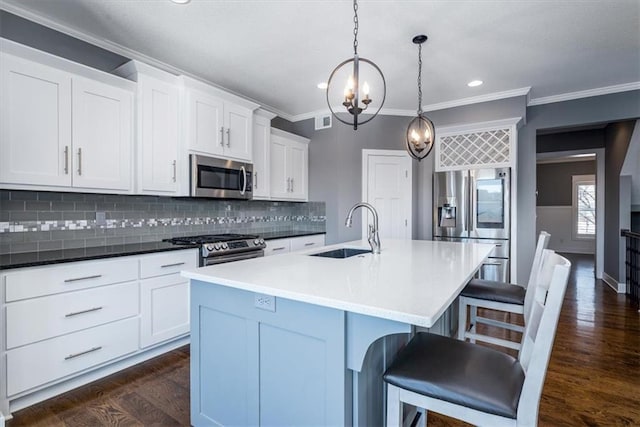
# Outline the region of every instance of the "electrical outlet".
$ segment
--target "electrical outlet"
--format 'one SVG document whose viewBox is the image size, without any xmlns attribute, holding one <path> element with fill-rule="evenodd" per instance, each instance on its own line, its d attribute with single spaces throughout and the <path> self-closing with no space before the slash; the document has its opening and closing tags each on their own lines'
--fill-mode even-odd
<svg viewBox="0 0 640 427">
<path fill-rule="evenodd" d="M 276 305 L 275 297 L 270 295 L 256 293 L 254 296 L 254 305 L 256 308 L 268 311 L 275 312 L 276 310 L 275 303 Z"/>
<path fill-rule="evenodd" d="M 96 225 L 101 226 L 106 225 L 106 213 L 104 212 L 96 212 Z"/>
</svg>

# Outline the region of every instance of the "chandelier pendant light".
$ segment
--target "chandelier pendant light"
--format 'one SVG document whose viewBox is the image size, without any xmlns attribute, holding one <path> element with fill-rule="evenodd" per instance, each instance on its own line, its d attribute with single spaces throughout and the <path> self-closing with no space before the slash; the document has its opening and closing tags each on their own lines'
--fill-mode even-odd
<svg viewBox="0 0 640 427">
<path fill-rule="evenodd" d="M 326 96 L 327 103 L 331 112 L 336 119 L 344 124 L 353 125 L 353 129 L 357 130 L 358 126 L 370 121 L 380 112 L 386 97 L 386 83 L 383 73 L 375 63 L 358 55 L 358 33 L 359 25 L 357 0 L 353 0 L 354 18 L 354 39 L 353 44 L 354 56 L 340 63 L 331 73 L 327 83 Z M 337 106 L 337 100 L 341 99 L 341 104 L 344 108 L 343 112 L 348 112 L 351 116 L 351 120 L 345 120 L 338 116 L 332 105 L 332 98 Z M 345 78 L 346 84 L 344 91 L 336 92 L 336 83 L 333 78 Z M 372 103 L 378 108 L 366 119 L 361 117 Z M 371 86 L 366 77 L 374 78 L 382 84 Z M 375 94 L 375 100 L 371 91 L 372 86 L 382 92 Z M 367 71 L 363 70 L 366 65 Z"/>
<path fill-rule="evenodd" d="M 409 124 L 406 134 L 406 149 L 411 156 L 419 161 L 427 157 L 433 148 L 435 140 L 435 129 L 432 121 L 423 114 L 422 107 L 422 88 L 421 84 L 422 64 L 422 44 L 429 38 L 425 35 L 418 35 L 413 38 L 413 43 L 418 45 L 419 56 L 418 65 L 418 104 L 417 117 L 413 118 Z"/>
</svg>

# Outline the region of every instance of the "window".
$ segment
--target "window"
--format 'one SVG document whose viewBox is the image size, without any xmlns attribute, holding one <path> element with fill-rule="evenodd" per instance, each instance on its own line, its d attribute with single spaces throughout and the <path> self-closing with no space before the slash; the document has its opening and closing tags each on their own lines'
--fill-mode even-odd
<svg viewBox="0 0 640 427">
<path fill-rule="evenodd" d="M 596 196 L 595 175 L 577 175 L 572 177 L 573 187 L 573 225 L 574 237 L 578 239 L 583 238 L 594 238 L 596 230 Z"/>
</svg>

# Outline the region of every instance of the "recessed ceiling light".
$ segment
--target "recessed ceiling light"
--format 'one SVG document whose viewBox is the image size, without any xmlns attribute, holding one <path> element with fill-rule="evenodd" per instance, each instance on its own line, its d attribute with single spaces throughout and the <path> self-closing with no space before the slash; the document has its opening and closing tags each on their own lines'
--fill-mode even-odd
<svg viewBox="0 0 640 427">
<path fill-rule="evenodd" d="M 328 83 L 326 82 L 321 82 L 317 84 L 317 88 L 322 89 L 326 89 L 328 87 Z"/>
<path fill-rule="evenodd" d="M 483 81 L 481 80 L 472 80 L 474 81 L 470 81 L 467 85 L 470 87 L 475 87 L 479 86 L 483 84 Z"/>
<path fill-rule="evenodd" d="M 170 0 L 174 3 L 179 4 L 186 4 L 190 2 L 192 0 Z"/>
</svg>

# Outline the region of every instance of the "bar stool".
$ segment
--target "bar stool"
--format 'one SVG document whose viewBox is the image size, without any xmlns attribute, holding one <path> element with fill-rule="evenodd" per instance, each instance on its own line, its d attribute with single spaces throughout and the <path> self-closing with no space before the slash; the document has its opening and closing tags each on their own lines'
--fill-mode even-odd
<svg viewBox="0 0 640 427">
<path fill-rule="evenodd" d="M 382 377 L 387 384 L 387 427 L 398 426 L 403 422 L 402 408 L 404 403 L 421 408 L 422 425 L 426 424 L 426 412 L 430 410 L 477 425 L 494 426 L 537 426 L 539 403 L 561 309 L 569 277 L 570 261 L 546 249 L 546 254 L 540 274 L 541 278 L 532 302 L 532 308 L 522 339 L 522 348 L 517 358 L 500 351 L 480 345 L 428 333 L 418 333 L 398 355 Z"/>
<path fill-rule="evenodd" d="M 526 288 L 519 285 L 501 282 L 478 279 L 472 279 L 460 293 L 459 299 L 458 339 L 463 340 L 468 339 L 472 342 L 481 341 L 520 351 L 521 343 L 477 333 L 477 324 L 481 323 L 522 333 L 525 329 L 519 325 L 479 316 L 477 314 L 477 307 L 517 314 L 523 314 L 526 320 L 530 311 L 531 301 L 542 262 L 542 254 L 549 244 L 550 234 L 542 231 L 539 236 L 528 282 Z M 466 329 L 467 319 L 467 307 L 469 307 L 470 315 L 470 328 Z"/>
</svg>

